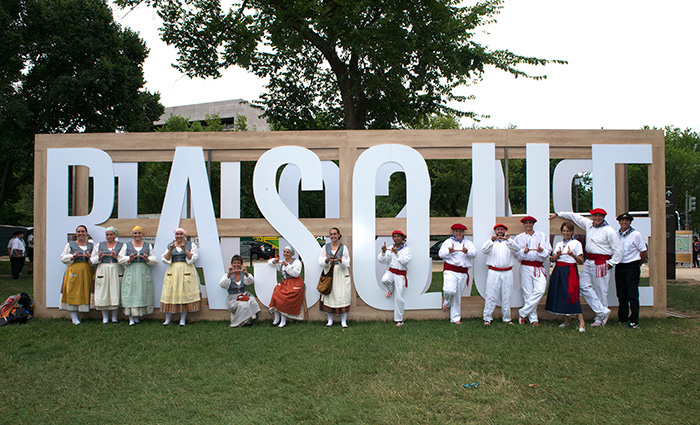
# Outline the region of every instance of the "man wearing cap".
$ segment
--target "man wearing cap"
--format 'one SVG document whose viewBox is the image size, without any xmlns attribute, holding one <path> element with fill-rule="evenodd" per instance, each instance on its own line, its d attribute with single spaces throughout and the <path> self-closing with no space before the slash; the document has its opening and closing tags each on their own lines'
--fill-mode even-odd
<svg viewBox="0 0 700 425">
<path fill-rule="evenodd" d="M 618 234 L 623 250 L 622 260 L 615 268 L 615 278 L 617 295 L 619 302 L 618 315 L 620 324 L 626 324 L 630 328 L 634 329 L 638 328 L 639 316 L 639 285 L 641 264 L 645 262 L 647 257 L 647 247 L 642 235 L 631 226 L 634 217 L 626 212 L 617 217 L 620 227 Z"/>
<path fill-rule="evenodd" d="M 392 235 L 394 245 L 389 248 L 384 244 L 378 257 L 378 262 L 388 264 L 388 270 L 383 276 L 381 280 L 382 284 L 388 289 L 387 298 L 394 295 L 394 320 L 397 326 L 403 326 L 404 322 L 404 300 L 403 296 L 404 290 L 408 285 L 407 274 L 407 266 L 411 259 L 411 253 L 410 249 L 405 242 L 406 236 L 401 230 L 393 230 Z"/>
<path fill-rule="evenodd" d="M 443 292 L 444 296 L 443 309 L 445 311 L 450 310 L 450 323 L 461 324 L 461 299 L 465 288 L 469 288 L 469 270 L 472 266 L 472 262 L 478 253 L 473 243 L 464 237 L 464 233 L 467 227 L 459 222 L 450 227 L 454 235 L 443 242 L 439 251 L 439 257 L 443 259 Z"/>
<path fill-rule="evenodd" d="M 510 300 L 513 285 L 512 268 L 516 256 L 520 249 L 518 245 L 511 239 L 506 225 L 499 223 L 494 226 L 494 234 L 490 239 L 486 241 L 482 247 L 482 252 L 487 255 L 486 263 L 488 267 L 487 282 L 487 287 L 483 315 L 484 325 L 490 325 L 492 321 L 492 315 L 495 308 L 500 294 L 501 302 L 502 318 L 503 322 L 511 324 Z"/>
<path fill-rule="evenodd" d="M 551 252 L 551 244 L 544 233 L 533 229 L 534 225 L 537 221 L 533 216 L 527 216 L 520 219 L 525 231 L 514 238 L 520 249 L 518 253 L 518 259 L 521 263 L 520 270 L 520 284 L 522 289 L 524 304 L 519 311 L 519 324 L 525 324 L 528 319 L 532 326 L 538 326 L 537 307 L 546 289 L 547 277 L 543 263 L 549 256 Z"/>
<path fill-rule="evenodd" d="M 607 299 L 610 282 L 610 269 L 620 262 L 622 258 L 622 247 L 616 231 L 605 221 L 606 211 L 600 208 L 590 210 L 591 218 L 586 218 L 579 214 L 571 212 L 562 212 L 550 214 L 550 219 L 559 216 L 565 219 L 573 221 L 576 225 L 586 230 L 586 259 L 580 273 L 580 292 L 596 315 L 595 320 L 592 326 L 604 326 L 607 322 L 610 312 Z"/>
<path fill-rule="evenodd" d="M 26 248 L 23 239 L 24 231 L 17 231 L 13 233 L 13 237 L 8 244 L 8 254 L 10 255 L 11 271 L 14 280 L 19 279 L 22 270 L 24 266 Z"/>
</svg>

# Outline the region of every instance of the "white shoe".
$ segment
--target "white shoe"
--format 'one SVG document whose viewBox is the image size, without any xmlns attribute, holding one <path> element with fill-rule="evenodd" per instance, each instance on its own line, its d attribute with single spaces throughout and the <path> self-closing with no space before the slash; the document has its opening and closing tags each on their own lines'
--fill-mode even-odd
<svg viewBox="0 0 700 425">
<path fill-rule="evenodd" d="M 562 323 L 559 326 L 560 328 L 564 328 L 569 326 L 569 323 Z"/>
<path fill-rule="evenodd" d="M 591 325 L 591 326 L 596 327 L 602 326 L 604 325 L 602 321 L 598 320 L 594 321 Z"/>
<path fill-rule="evenodd" d="M 585 327 L 580 327 L 579 326 L 578 331 L 581 333 L 585 332 Z"/>
<path fill-rule="evenodd" d="M 602 325 L 605 326 L 607 322 L 610 315 L 611 311 L 610 309 L 607 309 L 607 311 L 603 316 Z"/>
</svg>

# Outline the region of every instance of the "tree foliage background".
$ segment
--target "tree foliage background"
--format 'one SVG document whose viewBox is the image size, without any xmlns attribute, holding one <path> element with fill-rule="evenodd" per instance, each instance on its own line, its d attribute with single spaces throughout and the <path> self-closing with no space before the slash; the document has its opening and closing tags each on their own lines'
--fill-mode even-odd
<svg viewBox="0 0 700 425">
<path fill-rule="evenodd" d="M 242 0 L 225 9 L 219 0 L 116 0 L 120 6 L 134 6 L 143 3 L 153 6 L 164 21 L 162 39 L 179 50 L 177 68 L 191 77 L 220 76 L 220 69 L 236 65 L 268 79 L 267 92 L 262 95 L 268 121 L 276 128 L 294 130 L 347 128 L 352 129 L 376 128 L 383 129 L 410 125 L 430 114 L 441 113 L 478 118 L 477 114 L 452 107 L 450 102 L 461 102 L 467 99 L 454 93 L 456 87 L 478 81 L 489 66 L 519 77 L 541 79 L 543 75 L 530 75 L 521 69 L 521 64 L 534 66 L 563 62 L 519 55 L 509 51 L 492 49 L 475 41 L 475 34 L 485 25 L 493 22 L 503 6 L 504 0 L 487 0 L 465 3 L 457 0 L 294 0 Z"/>
<path fill-rule="evenodd" d="M 33 148 L 34 134 L 80 132 L 147 131 L 163 112 L 158 95 L 143 90 L 144 82 L 142 66 L 148 52 L 143 41 L 134 32 L 122 28 L 115 23 L 110 9 L 104 0 L 1 0 L 0 5 L 0 111 L 0 222 L 31 225 L 32 220 Z"/>
</svg>

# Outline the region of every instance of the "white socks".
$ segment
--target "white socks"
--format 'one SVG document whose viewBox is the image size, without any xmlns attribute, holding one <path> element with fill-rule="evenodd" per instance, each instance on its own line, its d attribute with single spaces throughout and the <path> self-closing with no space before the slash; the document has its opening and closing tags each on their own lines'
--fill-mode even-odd
<svg viewBox="0 0 700 425">
<path fill-rule="evenodd" d="M 166 318 L 162 325 L 165 326 L 170 324 L 171 322 L 172 317 L 173 313 L 165 313 L 165 316 Z"/>
<path fill-rule="evenodd" d="M 77 311 L 70 311 L 69 313 L 73 324 L 76 325 L 77 325 L 81 323 L 79 319 L 79 312 Z"/>
<path fill-rule="evenodd" d="M 116 310 L 112 310 L 111 319 L 112 323 L 117 323 L 118 321 L 118 309 L 114 309 Z"/>
<path fill-rule="evenodd" d="M 285 326 L 286 324 L 286 317 L 284 315 L 280 315 L 280 322 L 278 326 L 279 327 L 281 328 Z"/>
<path fill-rule="evenodd" d="M 341 316 L 341 325 L 343 328 L 347 328 L 348 327 L 347 322 L 347 312 L 345 313 L 343 313 L 339 316 Z"/>
<path fill-rule="evenodd" d="M 107 310 L 101 310 L 102 316 L 102 320 L 103 324 L 107 324 L 109 321 L 109 311 Z"/>
<path fill-rule="evenodd" d="M 329 313 L 325 313 L 327 316 L 327 322 L 326 326 L 330 327 L 331 326 L 332 326 L 334 322 L 333 319 L 333 314 Z"/>
<path fill-rule="evenodd" d="M 274 319 L 272 323 L 272 325 L 276 325 L 279 324 L 281 315 L 280 314 L 279 312 L 275 311 L 274 314 Z"/>
<path fill-rule="evenodd" d="M 186 324 L 186 322 L 187 312 L 182 312 L 184 313 L 181 313 L 179 325 L 181 326 L 185 326 Z"/>
</svg>

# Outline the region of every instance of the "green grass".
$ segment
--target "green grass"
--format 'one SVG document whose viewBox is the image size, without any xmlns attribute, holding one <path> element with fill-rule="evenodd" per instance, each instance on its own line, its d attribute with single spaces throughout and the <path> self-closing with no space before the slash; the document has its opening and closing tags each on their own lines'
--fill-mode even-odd
<svg viewBox="0 0 700 425">
<path fill-rule="evenodd" d="M 578 424 L 696 424 L 700 418 L 700 321 L 677 319 L 644 319 L 639 330 L 612 325 L 579 333 L 573 328 L 559 329 L 556 322 L 543 322 L 539 328 L 495 324 L 487 329 L 476 318 L 456 327 L 444 321 L 409 321 L 402 329 L 383 322 L 350 322 L 350 329 L 326 328 L 319 323 L 294 323 L 281 330 L 260 322 L 251 328 L 229 328 L 226 322 L 196 322 L 184 327 L 163 327 L 153 319 L 133 328 L 124 323 L 103 325 L 98 320 L 87 320 L 75 327 L 68 320 L 32 319 L 28 324 L 0 327 L 0 372 L 5 379 L 0 387 L 0 423 L 27 424 L 63 423 L 80 424 L 278 424 L 310 423 L 317 424 L 451 424 L 534 424 L 551 423 Z M 0 287 L 5 297 L 22 288 L 8 289 L 3 265 L 0 261 Z M 477 381 L 478 388 L 462 386 Z"/>
<path fill-rule="evenodd" d="M 675 311 L 698 314 L 700 314 L 700 282 L 668 281 L 667 286 L 667 300 L 669 308 Z"/>
</svg>

